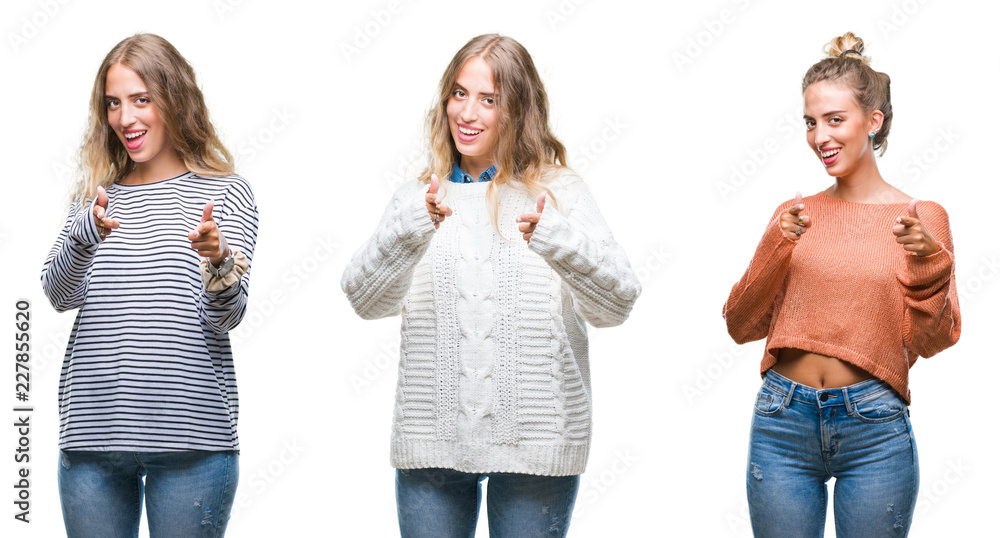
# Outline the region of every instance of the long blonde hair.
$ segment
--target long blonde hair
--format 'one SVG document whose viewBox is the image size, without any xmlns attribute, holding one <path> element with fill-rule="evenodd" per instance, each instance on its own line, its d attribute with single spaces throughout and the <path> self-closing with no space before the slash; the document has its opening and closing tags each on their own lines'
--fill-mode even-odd
<svg viewBox="0 0 1000 538">
<path fill-rule="evenodd" d="M 233 157 L 218 138 L 209 117 L 202 93 L 198 87 L 193 69 L 183 56 L 166 40 L 154 34 L 137 34 L 121 41 L 106 55 L 96 76 L 90 101 L 88 127 L 81 149 L 82 176 L 73 193 L 72 198 L 81 200 L 94 197 L 98 186 L 107 187 L 123 178 L 136 167 L 107 120 L 106 97 L 106 77 L 111 66 L 118 64 L 128 67 L 137 73 L 148 89 L 152 103 L 164 124 L 170 145 L 190 171 L 206 176 L 220 176 L 233 175 Z"/>
<path fill-rule="evenodd" d="M 493 159 L 498 172 L 487 189 L 487 201 L 493 221 L 497 224 L 498 202 L 498 187 L 510 183 L 523 189 L 533 197 L 545 191 L 553 204 L 555 200 L 551 192 L 542 181 L 567 166 L 566 149 L 550 130 L 548 118 L 548 99 L 542 82 L 530 55 L 523 46 L 514 39 L 496 34 L 485 34 L 472 39 L 456 53 L 441 78 L 436 105 L 428 113 L 427 122 L 430 144 L 430 163 L 420 176 L 420 181 L 429 182 L 432 173 L 443 180 L 451 176 L 454 164 L 460 161 L 461 156 L 452 138 L 446 109 L 460 71 L 472 57 L 481 57 L 491 69 L 496 92 L 497 122 L 497 136 Z"/>
</svg>

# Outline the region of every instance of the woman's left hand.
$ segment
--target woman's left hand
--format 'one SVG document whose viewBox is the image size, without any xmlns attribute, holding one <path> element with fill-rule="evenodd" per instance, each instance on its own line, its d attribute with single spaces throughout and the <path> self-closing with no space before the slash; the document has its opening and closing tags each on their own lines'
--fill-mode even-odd
<svg viewBox="0 0 1000 538">
<path fill-rule="evenodd" d="M 210 200 L 204 207 L 201 223 L 188 235 L 192 248 L 196 250 L 200 256 L 207 258 L 213 265 L 218 266 L 223 262 L 229 250 L 227 242 L 212 217 L 214 202 Z"/>
<path fill-rule="evenodd" d="M 914 252 L 919 256 L 925 256 L 937 253 L 941 248 L 920 221 L 916 209 L 916 199 L 912 199 L 908 207 L 908 216 L 897 218 L 897 224 L 893 226 L 892 232 L 896 237 L 896 242 L 902 244 L 906 251 Z"/>
<path fill-rule="evenodd" d="M 536 203 L 537 213 L 532 213 L 524 214 L 516 218 L 516 222 L 520 223 L 518 227 L 519 231 L 522 232 L 525 241 L 529 241 L 542 215 L 545 203 L 545 198 L 546 194 L 543 192 L 538 198 Z"/>
</svg>

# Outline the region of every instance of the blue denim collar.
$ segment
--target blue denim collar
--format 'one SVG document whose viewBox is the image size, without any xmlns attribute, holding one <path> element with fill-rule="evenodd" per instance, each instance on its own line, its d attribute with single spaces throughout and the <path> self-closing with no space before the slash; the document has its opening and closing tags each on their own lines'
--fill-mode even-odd
<svg viewBox="0 0 1000 538">
<path fill-rule="evenodd" d="M 456 161 L 454 165 L 450 181 L 457 183 L 473 183 L 478 182 L 470 175 L 465 173 Z M 496 175 L 497 172 L 495 164 L 481 174 L 480 175 L 478 181 L 484 182 L 491 181 Z"/>
</svg>

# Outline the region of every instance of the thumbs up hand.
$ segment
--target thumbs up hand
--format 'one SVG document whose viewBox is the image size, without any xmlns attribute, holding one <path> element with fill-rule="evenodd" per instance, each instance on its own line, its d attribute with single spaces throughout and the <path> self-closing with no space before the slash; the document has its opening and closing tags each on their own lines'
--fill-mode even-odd
<svg viewBox="0 0 1000 538">
<path fill-rule="evenodd" d="M 893 225 L 892 232 L 896 237 L 896 242 L 902 244 L 906 251 L 915 252 L 919 257 L 937 253 L 941 248 L 920 221 L 916 208 L 917 199 L 912 199 L 908 205 L 908 216 L 896 218 L 897 224 Z"/>
<path fill-rule="evenodd" d="M 440 183 L 436 174 L 432 174 L 429 188 L 425 196 L 425 203 L 427 207 L 429 215 L 434 223 L 435 229 L 439 229 L 441 223 L 447 217 L 452 215 L 452 209 L 448 206 L 442 203 L 442 199 L 438 194 Z"/>
<path fill-rule="evenodd" d="M 188 234 L 188 238 L 191 242 L 191 247 L 196 250 L 200 256 L 207 258 L 215 266 L 219 266 L 225 259 L 229 252 L 227 241 L 219 230 L 212 216 L 214 201 L 209 200 L 204 207 L 201 221 L 197 227 Z"/>
<path fill-rule="evenodd" d="M 541 217 L 544 209 L 546 195 L 543 191 L 536 200 L 536 213 L 530 213 L 521 215 L 516 218 L 516 222 L 520 223 L 517 228 L 523 235 L 524 241 L 529 241 Z"/>
<path fill-rule="evenodd" d="M 811 220 L 809 216 L 805 214 L 805 207 L 802 201 L 801 193 L 797 192 L 793 205 L 783 212 L 780 218 L 779 225 L 784 235 L 791 240 L 796 241 L 800 238 L 802 234 L 806 233 L 811 225 Z"/>
<path fill-rule="evenodd" d="M 97 192 L 97 198 L 94 204 L 93 209 L 95 223 L 102 241 L 115 229 L 119 228 L 120 224 L 117 220 L 107 217 L 106 216 L 109 200 L 104 188 L 98 185 Z"/>
</svg>

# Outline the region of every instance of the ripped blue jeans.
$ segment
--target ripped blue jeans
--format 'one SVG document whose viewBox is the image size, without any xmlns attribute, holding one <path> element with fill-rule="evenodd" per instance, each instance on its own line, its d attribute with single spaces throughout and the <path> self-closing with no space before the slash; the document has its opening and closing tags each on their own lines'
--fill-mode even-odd
<svg viewBox="0 0 1000 538">
<path fill-rule="evenodd" d="M 397 510 L 402 538 L 474 538 L 482 493 L 481 482 L 487 478 L 487 513 L 490 536 L 528 538 L 536 537 L 559 538 L 566 536 L 579 486 L 579 475 L 558 477 L 510 473 L 467 473 L 449 469 L 431 468 L 431 469 L 396 470 L 396 488 Z"/>
<path fill-rule="evenodd" d="M 878 379 L 870 379 L 847 387 L 816 389 L 798 384 L 772 371 L 768 371 L 758 394 L 752 425 L 747 470 L 747 490 L 752 525 L 755 537 L 823 537 L 827 503 L 826 482 L 832 477 L 836 478 L 833 503 L 837 535 L 841 537 L 903 537 L 908 534 L 917 497 L 919 477 L 917 451 L 906 404 L 888 385 Z"/>
<path fill-rule="evenodd" d="M 183 451 L 161 452 L 89 451 L 60 451 L 60 464 L 58 470 L 59 493 L 67 536 L 71 538 L 96 536 L 117 537 L 137 537 L 144 497 L 150 536 L 224 537 L 238 482 L 238 453 L 234 451 Z"/>
</svg>

